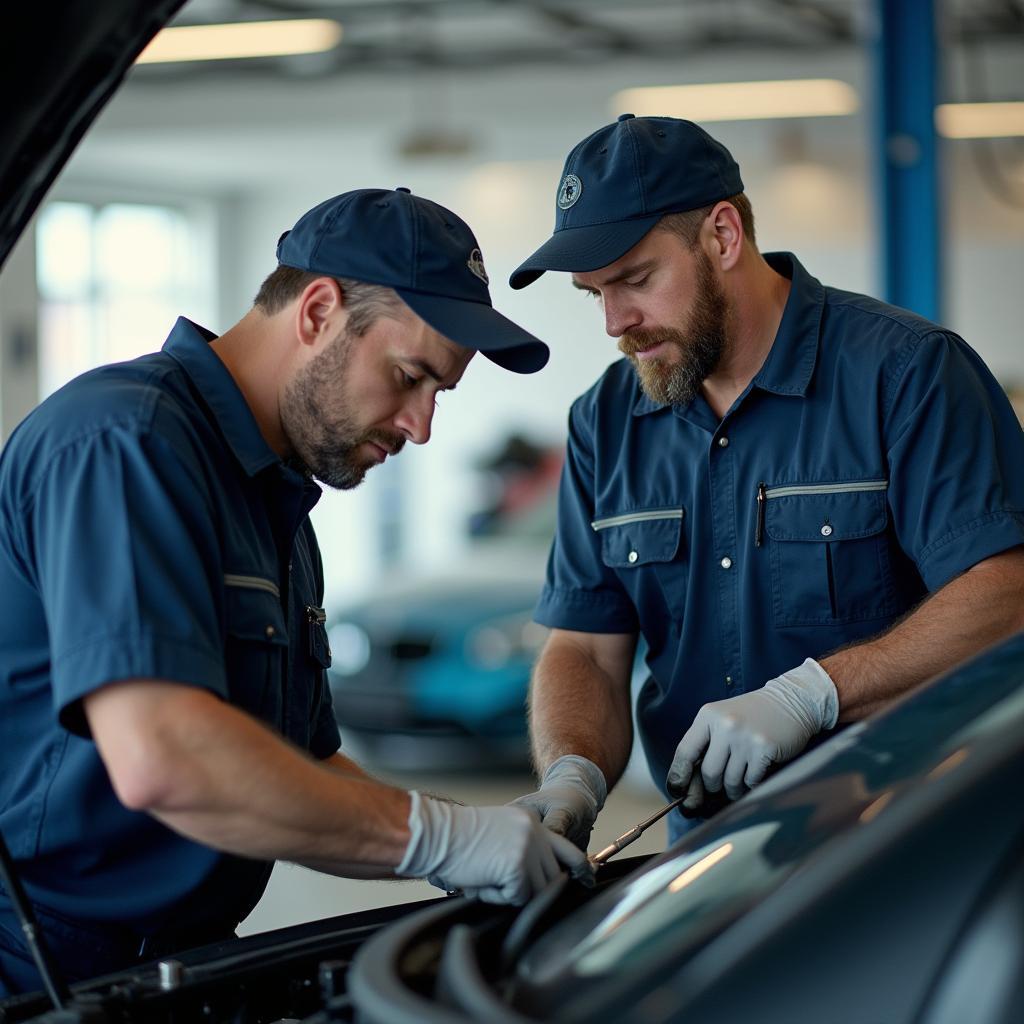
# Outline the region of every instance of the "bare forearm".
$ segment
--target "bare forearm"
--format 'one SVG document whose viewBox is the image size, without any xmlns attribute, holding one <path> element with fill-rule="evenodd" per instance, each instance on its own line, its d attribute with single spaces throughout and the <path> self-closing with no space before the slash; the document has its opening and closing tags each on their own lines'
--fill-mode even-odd
<svg viewBox="0 0 1024 1024">
<path fill-rule="evenodd" d="M 346 863 L 328 862 L 307 858 L 300 862 L 306 867 L 320 872 L 341 875 L 351 878 L 380 880 L 385 879 L 398 880 L 391 867 L 355 862 Z M 344 777 L 354 777 L 373 782 L 379 781 L 365 771 L 362 766 L 342 753 L 338 752 L 319 763 Z"/>
<path fill-rule="evenodd" d="M 339 751 L 320 763 L 343 776 L 360 778 L 366 780 L 373 780 L 372 776 L 356 762 Z"/>
<path fill-rule="evenodd" d="M 250 764 L 252 771 L 245 786 L 211 784 L 218 769 L 209 763 L 192 779 L 193 785 L 162 806 L 154 806 L 149 811 L 171 828 L 207 845 L 249 857 L 289 860 L 336 874 L 378 877 L 389 875 L 401 859 L 409 838 L 406 822 L 410 811 L 408 794 L 370 781 L 341 777 L 289 750 L 286 756 L 266 758 L 260 765 Z"/>
<path fill-rule="evenodd" d="M 840 701 L 840 721 L 858 720 L 909 690 L 1024 627 L 1024 549 L 1018 548 L 986 560 L 949 583 L 888 632 L 871 640 L 838 651 L 819 661 L 836 685 Z"/>
<path fill-rule="evenodd" d="M 358 863 L 362 873 L 386 875 L 400 861 L 408 841 L 409 798 L 406 792 L 339 771 L 338 764 L 320 764 L 292 747 L 250 717 L 204 693 L 153 682 L 143 686 L 165 688 L 174 712 L 160 716 L 161 730 L 141 733 L 148 750 L 133 750 L 123 738 L 131 732 L 112 719 L 104 733 L 90 715 L 97 741 L 122 800 L 129 806 L 148 811 L 171 828 L 203 844 L 245 856 L 264 859 L 285 859 L 346 875 Z M 144 780 L 132 783 L 134 765 L 146 765 Z M 172 766 L 153 774 L 152 765 Z M 142 692 L 140 698 L 151 702 L 154 694 Z M 131 714 L 130 704 L 118 713 Z"/>
<path fill-rule="evenodd" d="M 530 709 L 531 736 L 535 765 L 540 776 L 555 759 L 566 754 L 579 754 L 594 762 L 601 770 L 610 789 L 622 774 L 629 756 L 632 742 L 632 725 L 627 661 L 625 679 L 621 670 L 609 672 L 580 647 L 568 642 L 547 646 L 536 668 L 531 688 Z"/>
</svg>

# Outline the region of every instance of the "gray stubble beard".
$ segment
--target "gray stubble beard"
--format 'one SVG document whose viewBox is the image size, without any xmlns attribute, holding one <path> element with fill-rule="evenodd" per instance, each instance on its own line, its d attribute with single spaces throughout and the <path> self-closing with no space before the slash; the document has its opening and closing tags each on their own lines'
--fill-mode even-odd
<svg viewBox="0 0 1024 1024">
<path fill-rule="evenodd" d="M 281 411 L 282 425 L 294 452 L 293 460 L 323 484 L 334 489 L 347 490 L 358 486 L 374 463 L 358 457 L 358 449 L 366 442 L 376 443 L 391 453 L 398 453 L 405 439 L 378 429 L 362 430 L 347 410 L 350 403 L 345 385 L 346 373 L 350 361 L 353 339 L 348 333 L 343 332 L 303 369 L 287 387 Z M 332 405 L 341 405 L 341 411 L 332 419 L 327 412 Z"/>
</svg>

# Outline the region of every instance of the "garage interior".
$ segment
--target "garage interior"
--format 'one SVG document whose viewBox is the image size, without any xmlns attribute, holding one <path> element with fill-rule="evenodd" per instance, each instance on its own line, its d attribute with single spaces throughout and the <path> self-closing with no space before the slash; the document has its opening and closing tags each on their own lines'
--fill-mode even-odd
<svg viewBox="0 0 1024 1024">
<path fill-rule="evenodd" d="M 486 259 L 495 305 L 551 344 L 551 364 L 540 376 L 512 380 L 478 359 L 457 395 L 442 397 L 431 444 L 390 462 L 354 493 L 326 493 L 313 514 L 326 568 L 326 607 L 348 652 L 365 643 L 352 612 L 377 594 L 402 593 L 410 584 L 450 588 L 485 569 L 540 588 L 547 547 L 542 531 L 502 546 L 483 522 L 521 466 L 508 453 L 515 438 L 533 452 L 532 472 L 565 443 L 567 407 L 618 355 L 593 308 L 559 276 L 549 274 L 526 292 L 512 292 L 505 283 L 513 267 L 550 232 L 553 193 L 567 145 L 624 112 L 687 115 L 710 126 L 741 162 L 763 250 L 793 250 L 822 281 L 903 304 L 948 325 L 972 344 L 1024 411 L 1021 276 L 1024 265 L 1024 6 L 1011 0 L 949 0 L 894 5 L 841 0 L 360 0 L 190 0 L 172 24 L 178 27 L 316 18 L 334 25 L 336 43 L 320 53 L 189 62 L 139 62 L 64 170 L 0 275 L 0 441 L 45 395 L 88 367 L 157 349 L 177 313 L 219 331 L 250 308 L 253 286 L 273 268 L 277 236 L 318 199 L 353 188 L 406 186 L 459 212 L 474 227 Z M 411 728 L 390 746 L 353 735 L 347 748 L 382 779 L 442 792 L 469 803 L 504 803 L 530 788 L 525 739 L 493 773 L 486 773 L 443 731 L 426 736 Z M 355 882 L 278 864 L 266 895 L 239 932 L 248 935 L 323 917 L 437 895 L 426 882 Z M 662 804 L 637 758 L 599 821 L 600 838 L 610 840 Z M 801 113 L 755 109 L 759 85 L 796 79 L 820 106 Z M 743 83 L 728 108 L 690 114 L 717 96 L 678 89 Z M 1006 122 L 977 126 L 967 120 L 976 104 L 1005 104 Z M 637 853 L 664 849 L 661 824 L 634 846 Z M 551 491 L 538 486 L 528 503 L 540 509 Z M 918 88 L 934 72 L 934 93 Z M 934 47 L 921 30 L 934 23 Z"/>
</svg>

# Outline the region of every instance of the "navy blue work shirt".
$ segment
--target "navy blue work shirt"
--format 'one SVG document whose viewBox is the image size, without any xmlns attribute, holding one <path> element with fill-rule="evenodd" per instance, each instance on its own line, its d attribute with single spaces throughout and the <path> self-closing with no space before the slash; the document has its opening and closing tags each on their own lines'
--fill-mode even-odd
<svg viewBox="0 0 1024 1024">
<path fill-rule="evenodd" d="M 255 906 L 269 877 L 271 864 L 224 854 L 183 838 L 150 816 L 121 806 L 88 731 L 81 700 L 106 683 L 134 678 L 166 680 L 209 691 L 263 721 L 319 759 L 330 757 L 341 745 L 324 671 L 330 657 L 321 620 L 323 583 L 319 549 L 307 514 L 321 494 L 315 483 L 281 461 L 265 442 L 240 389 L 208 343 L 214 335 L 180 318 L 161 352 L 84 374 L 46 400 L 15 430 L 0 459 L 0 825 L 33 902 L 47 915 L 94 926 L 111 925 L 143 937 L 224 923 L 229 930 Z M 11 921 L 9 901 L 0 891 L 0 944 Z"/>
<path fill-rule="evenodd" d="M 560 487 L 558 526 L 536 619 L 547 626 L 583 632 L 643 634 L 650 676 L 637 698 L 638 725 L 652 776 L 661 789 L 679 740 L 703 704 L 742 694 L 810 658 L 879 633 L 930 593 L 987 557 L 1024 542 L 1024 437 L 1008 400 L 978 356 L 958 337 L 908 312 L 857 294 L 821 286 L 790 253 L 765 256 L 792 284 L 778 334 L 762 368 L 720 421 L 700 395 L 687 404 L 661 407 L 643 394 L 629 360 L 619 360 L 571 407 L 567 456 Z M 674 814 L 669 834 L 681 832 L 683 820 Z"/>
</svg>

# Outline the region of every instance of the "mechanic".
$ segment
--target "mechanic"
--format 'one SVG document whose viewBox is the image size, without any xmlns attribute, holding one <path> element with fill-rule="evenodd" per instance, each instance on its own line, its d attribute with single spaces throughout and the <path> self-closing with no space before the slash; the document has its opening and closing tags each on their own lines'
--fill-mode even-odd
<svg viewBox="0 0 1024 1024">
<path fill-rule="evenodd" d="M 626 765 L 632 742 L 630 678 L 638 634 L 646 641 L 649 676 L 637 698 L 636 721 L 650 770 L 667 796 L 685 795 L 685 812 L 668 819 L 672 841 L 715 799 L 736 798 L 838 724 L 856 721 L 1024 625 L 1024 438 L 1007 399 L 979 357 L 953 332 L 871 298 L 821 285 L 791 253 L 760 254 L 739 168 L 726 148 L 688 120 L 624 115 L 571 150 L 558 190 L 554 234 L 510 277 L 513 288 L 525 287 L 547 270 L 571 272 L 573 285 L 600 302 L 608 332 L 624 355 L 571 408 L 557 532 L 536 619 L 553 630 L 535 670 L 531 691 L 531 734 L 541 788 L 517 802 L 536 810 L 548 826 L 585 846 L 595 816 Z"/>
<path fill-rule="evenodd" d="M 429 437 L 437 394 L 455 387 L 476 349 L 512 372 L 532 373 L 546 364 L 548 347 L 492 309 L 481 252 L 468 226 L 450 211 L 403 190 L 356 190 L 329 200 L 305 214 L 278 244 L 279 267 L 263 284 L 252 309 L 220 338 L 185 319 L 178 320 L 161 352 L 86 373 L 46 400 L 19 426 L 0 458 L 0 824 L 57 963 L 72 981 L 230 936 L 261 896 L 276 858 L 356 878 L 438 874 L 487 901 L 523 902 L 565 866 L 586 880 L 590 870 L 583 853 L 518 807 L 470 808 L 378 783 L 342 754 L 324 669 L 329 665 L 320 556 L 308 514 L 321 493 L 313 478 L 342 490 L 356 486 L 370 467 Z M 0 892 L 0 995 L 41 987 L 7 895 Z"/>
</svg>

